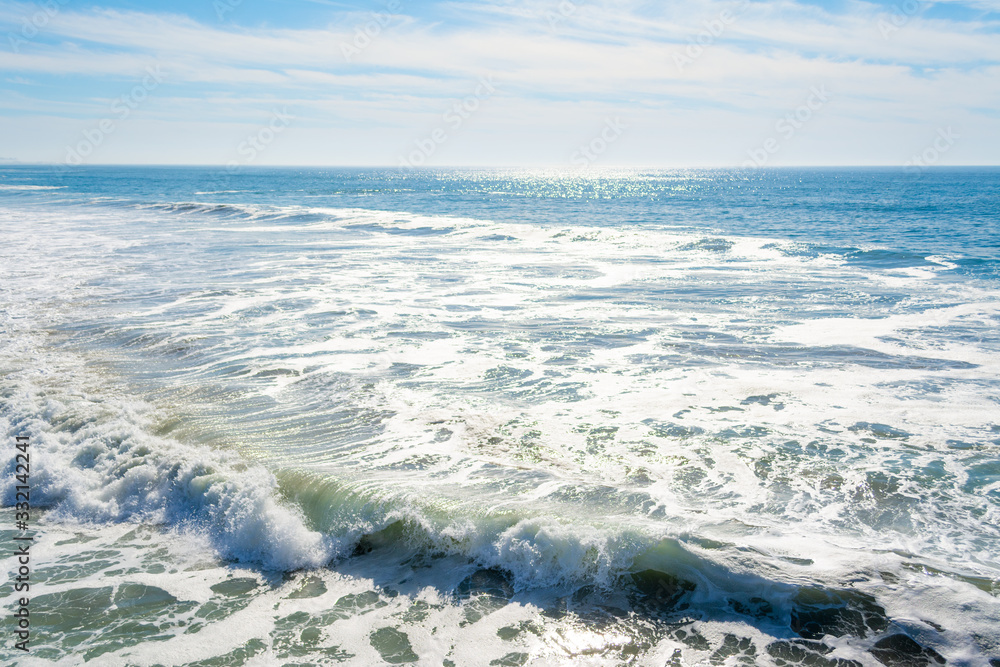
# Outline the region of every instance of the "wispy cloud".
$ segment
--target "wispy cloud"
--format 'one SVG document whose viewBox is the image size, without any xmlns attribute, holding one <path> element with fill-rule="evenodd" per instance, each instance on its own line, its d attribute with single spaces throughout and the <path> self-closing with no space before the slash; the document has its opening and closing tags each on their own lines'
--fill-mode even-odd
<svg viewBox="0 0 1000 667">
<path fill-rule="evenodd" d="M 316 5 L 324 14 L 307 27 L 281 25 L 277 12 L 269 21 L 210 21 L 165 10 L 140 12 L 112 7 L 80 10 L 63 5 L 29 41 L 0 53 L 0 68 L 7 73 L 2 111 L 10 124 L 34 128 L 24 136 L 41 137 L 38 115 L 47 117 L 54 145 L 73 128 L 95 118 L 146 66 L 161 66 L 167 78 L 156 97 L 132 122 L 175 126 L 180 141 L 164 161 L 204 162 L 220 159 L 203 143 L 183 140 L 193 125 L 248 123 L 278 102 L 295 105 L 298 122 L 282 139 L 299 148 L 267 153 L 309 163 L 329 161 L 329 151 L 310 152 L 307 145 L 318 137 L 364 136 L 355 153 L 338 152 L 338 162 L 393 162 L 393 143 L 421 135 L 450 100 L 466 95 L 469 83 L 490 72 L 503 84 L 485 112 L 434 158 L 438 161 L 506 162 L 513 146 L 523 146 L 525 162 L 559 162 L 606 116 L 628 112 L 633 127 L 616 148 L 625 162 L 740 163 L 743 150 L 768 133 L 775 114 L 792 105 L 809 85 L 824 83 L 837 95 L 801 141 L 828 147 L 816 154 L 827 161 L 873 162 L 904 149 L 920 129 L 945 123 L 964 124 L 965 136 L 984 136 L 967 161 L 982 161 L 1000 142 L 996 116 L 982 111 L 999 108 L 1000 10 L 996 1 L 920 3 L 887 35 L 879 21 L 892 21 L 900 5 L 849 1 L 824 6 L 779 0 L 746 3 L 712 0 L 662 5 L 631 0 L 580 1 L 556 27 L 545 17 L 560 6 L 556 0 L 431 3 L 415 9 L 405 2 L 366 47 L 348 61 L 340 50 L 381 4 Z M 16 35 L 37 5 L 0 3 L 0 34 Z M 705 43 L 705 26 L 723 11 L 738 12 L 723 34 Z M 703 47 L 696 62 L 680 70 L 674 56 L 695 43 Z M 40 160 L 49 147 L 17 146 L 19 152 Z M 675 141 L 679 123 L 697 136 L 697 143 Z M 128 151 L 109 140 L 107 160 Z M 930 10 L 939 5 L 957 11 L 955 19 Z M 670 141 L 674 147 L 666 157 L 661 148 Z M 960 146 L 949 157 L 962 160 Z M 795 159 L 791 148 L 780 158 Z"/>
</svg>

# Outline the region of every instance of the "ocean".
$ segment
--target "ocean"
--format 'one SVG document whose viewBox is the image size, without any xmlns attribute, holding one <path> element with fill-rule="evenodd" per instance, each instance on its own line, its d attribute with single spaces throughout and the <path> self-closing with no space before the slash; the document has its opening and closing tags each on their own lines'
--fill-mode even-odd
<svg viewBox="0 0 1000 667">
<path fill-rule="evenodd" d="M 529 665 L 775 665 L 846 666 L 1000 665 L 1000 169 L 309 169 L 2 165 L 0 169 L 0 427 L 5 437 L 0 520 L 6 571 L 0 663 L 20 665 Z M 29 589 L 15 591 L 22 544 L 30 544 Z M 29 643 L 17 648 L 17 612 L 27 596 Z M 18 515 L 18 486 L 30 488 L 30 518 Z"/>
</svg>

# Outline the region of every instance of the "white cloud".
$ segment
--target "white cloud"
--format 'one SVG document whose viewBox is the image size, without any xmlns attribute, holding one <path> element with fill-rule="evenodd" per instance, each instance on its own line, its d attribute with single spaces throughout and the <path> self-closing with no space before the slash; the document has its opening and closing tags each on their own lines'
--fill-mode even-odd
<svg viewBox="0 0 1000 667">
<path fill-rule="evenodd" d="M 997 23 L 930 20 L 914 15 L 886 38 L 878 28 L 887 10 L 871 3 L 853 2 L 839 15 L 784 0 L 746 5 L 693 63 L 679 69 L 674 60 L 705 25 L 737 3 L 709 1 L 658 6 L 636 1 L 577 2 L 577 9 L 554 28 L 545 17 L 559 2 L 533 1 L 499 3 L 471 2 L 437 6 L 440 14 L 456 16 L 454 22 L 398 17 L 347 63 L 339 45 L 352 42 L 361 14 L 340 14 L 328 26 L 298 30 L 201 24 L 182 15 L 102 10 L 75 12 L 65 8 L 47 23 L 44 34 L 17 53 L 0 53 L 0 68 L 9 72 L 8 84 L 21 86 L 1 106 L 16 127 L 19 112 L 68 117 L 65 126 L 82 126 L 98 116 L 119 90 L 127 90 L 147 65 L 161 66 L 167 81 L 146 110 L 159 122 L 183 126 L 250 122 L 278 102 L 296 107 L 302 135 L 332 136 L 379 127 L 366 144 L 376 154 L 391 152 L 390 142 L 416 138 L 484 73 L 496 76 L 498 91 L 476 118 L 477 130 L 493 135 L 493 154 L 520 150 L 539 158 L 558 155 L 569 138 L 564 127 L 600 123 L 602 114 L 627 112 L 645 119 L 633 132 L 652 148 L 668 138 L 694 162 L 695 144 L 678 138 L 678 122 L 685 123 L 701 154 L 715 161 L 735 160 L 784 109 L 793 108 L 809 85 L 826 84 L 834 99 L 826 110 L 829 154 L 839 145 L 856 146 L 858 163 L 869 160 L 886 145 L 918 128 L 959 120 L 984 136 L 977 140 L 982 157 L 998 148 L 997 118 L 978 110 L 1000 108 L 1000 87 L 995 85 L 1000 59 Z M 57 87 L 82 78 L 99 83 L 102 94 L 81 96 L 72 85 L 52 103 L 52 96 L 32 98 L 24 79 Z M 662 151 L 647 156 L 625 136 L 619 152 L 641 162 L 656 162 Z M 0 5 L 0 22 L 16 26 L 25 5 Z M 480 162 L 491 162 L 488 137 L 475 140 L 471 124 L 466 144 L 484 152 Z M 195 143 L 179 139 L 191 162 L 208 159 Z M 439 156 L 459 155 L 460 141 Z M 857 136 L 870 136 L 870 156 Z M 833 137 L 849 127 L 852 137 Z"/>
</svg>

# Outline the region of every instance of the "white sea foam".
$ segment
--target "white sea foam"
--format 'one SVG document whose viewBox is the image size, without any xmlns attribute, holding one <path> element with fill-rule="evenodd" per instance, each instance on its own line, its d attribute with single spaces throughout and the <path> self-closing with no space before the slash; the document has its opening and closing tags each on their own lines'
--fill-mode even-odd
<svg viewBox="0 0 1000 667">
<path fill-rule="evenodd" d="M 150 522 L 194 531 L 208 536 L 212 545 L 224 556 L 282 570 L 325 565 L 337 552 L 335 542 L 305 527 L 302 515 L 277 497 L 275 477 L 259 465 L 249 465 L 235 454 L 192 446 L 150 434 L 154 427 L 146 405 L 111 395 L 109 388 L 77 386 L 71 393 L 62 392 L 48 382 L 38 385 L 25 382 L 3 402 L 2 425 L 7 436 L 29 434 L 38 464 L 32 477 L 33 498 L 38 506 L 55 508 L 52 517 L 78 521 L 107 522 Z M 3 497 L 13 498 L 13 476 L 3 478 Z M 64 366 L 48 369 L 61 377 L 71 369 Z M 88 389 L 102 392 L 98 401 L 85 395 Z"/>
<path fill-rule="evenodd" d="M 381 211 L 244 208 L 226 219 L 213 204 L 187 204 L 129 211 L 35 212 L 35 229 L 26 233 L 13 213 L 3 213 L 8 299 L 3 346 L 5 430 L 29 433 L 45 459 L 34 482 L 54 521 L 151 522 L 197 536 L 226 557 L 283 569 L 321 566 L 399 522 L 398 546 L 505 571 L 518 592 L 592 584 L 606 590 L 637 567 L 653 567 L 698 581 L 697 600 L 707 609 L 725 609 L 731 596 L 749 600 L 755 586 L 787 604 L 797 585 L 855 583 L 905 619 L 917 614 L 907 586 L 936 591 L 930 621 L 946 618 L 965 596 L 977 600 L 965 626 L 948 636 L 948 655 L 971 655 L 967 637 L 986 628 L 995 611 L 988 594 L 960 577 L 994 579 L 997 514 L 987 452 L 1000 416 L 990 393 L 1000 352 L 987 336 L 999 312 L 989 286 L 938 281 L 934 275 L 863 266 L 833 255 L 801 253 L 789 242 L 639 228 L 549 228 Z M 359 634 L 350 652 L 371 657 L 372 621 L 356 614 L 338 628 Z M 450 607 L 435 616 L 467 642 Z M 584 652 L 592 638 L 584 633 L 559 645 Z M 920 580 L 907 562 L 949 573 Z M 419 655 L 458 655 L 424 642 Z M 705 628 L 719 643 L 731 627 Z M 192 641 L 171 639 L 196 659 Z M 556 642 L 543 633 L 529 651 Z M 905 583 L 887 586 L 879 571 Z M 847 641 L 838 656 L 860 650 Z M 324 219 L 288 222 L 307 213 Z"/>
</svg>

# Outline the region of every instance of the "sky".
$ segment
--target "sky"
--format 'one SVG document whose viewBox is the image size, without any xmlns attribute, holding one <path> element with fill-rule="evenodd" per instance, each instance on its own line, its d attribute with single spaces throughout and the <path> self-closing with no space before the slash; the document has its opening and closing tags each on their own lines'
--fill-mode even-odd
<svg viewBox="0 0 1000 667">
<path fill-rule="evenodd" d="M 76 164 L 141 164 L 406 166 L 561 166 L 579 168 L 628 166 L 953 165 L 1000 164 L 1000 0 L 920 1 L 796 0 L 694 0 L 682 3 L 623 0 L 452 0 L 447 2 L 406 0 L 175 0 L 168 2 L 49 0 L 40 4 L 0 1 L 0 160 Z"/>
</svg>

